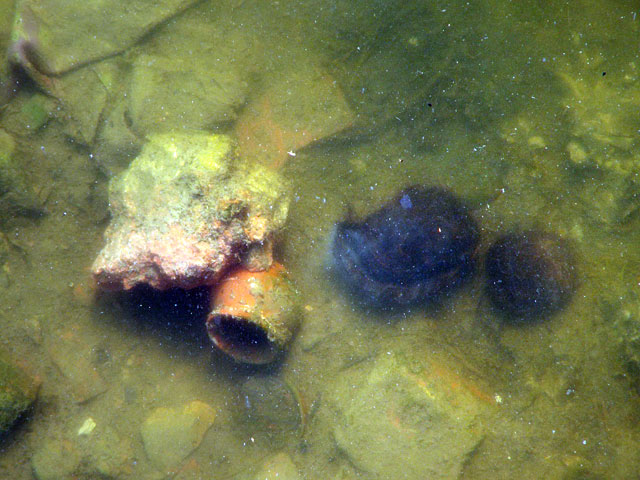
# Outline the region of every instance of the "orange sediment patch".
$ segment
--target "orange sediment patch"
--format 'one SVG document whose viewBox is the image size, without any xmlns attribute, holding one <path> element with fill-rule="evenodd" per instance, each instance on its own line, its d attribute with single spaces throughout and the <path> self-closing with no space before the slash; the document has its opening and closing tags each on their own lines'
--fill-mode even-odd
<svg viewBox="0 0 640 480">
<path fill-rule="evenodd" d="M 241 114 L 236 124 L 235 132 L 238 139 L 240 154 L 245 158 L 258 160 L 264 164 L 277 168 L 283 165 L 287 159 L 295 156 L 297 151 L 346 129 L 352 125 L 354 118 L 339 87 L 332 77 L 316 68 L 300 68 L 288 75 L 281 75 L 260 95 L 250 102 Z"/>
<path fill-rule="evenodd" d="M 73 284 L 72 289 L 72 294 L 75 301 L 80 304 L 84 306 L 88 306 L 92 305 L 95 299 L 97 291 L 96 285 L 92 278 L 89 278 Z"/>
<path fill-rule="evenodd" d="M 486 391 L 486 387 L 482 386 L 478 383 L 474 382 L 471 378 L 463 376 L 440 364 L 433 364 L 433 369 L 434 375 L 444 380 L 444 381 L 450 388 L 452 392 L 464 392 L 487 404 L 495 405 L 496 403 L 494 396 Z"/>
<path fill-rule="evenodd" d="M 491 405 L 496 405 L 497 403 L 494 396 L 488 392 L 486 387 L 468 377 L 465 377 L 442 364 L 432 363 L 430 370 L 420 375 L 407 373 L 408 377 L 413 379 L 420 388 L 430 397 L 434 397 L 434 386 L 437 386 L 438 392 L 445 395 L 450 404 L 454 405 L 459 405 L 467 402 L 470 400 L 478 400 L 484 404 Z"/>
<path fill-rule="evenodd" d="M 175 472 L 175 476 L 185 476 L 185 478 L 198 478 L 201 473 L 201 470 L 198 462 L 194 458 L 190 458 L 179 468 Z"/>
<path fill-rule="evenodd" d="M 415 373 L 403 368 L 402 375 L 409 383 L 414 385 L 423 393 L 425 403 L 433 404 L 433 408 L 437 409 L 442 408 L 446 410 L 452 408 L 461 414 L 474 416 L 490 405 L 494 405 L 498 403 L 485 385 L 455 370 L 445 363 L 437 362 L 431 358 L 428 367 L 421 371 Z M 390 403 L 383 413 L 390 425 L 408 439 L 421 435 L 422 427 L 414 423 L 411 419 L 407 417 L 402 405 Z"/>
</svg>

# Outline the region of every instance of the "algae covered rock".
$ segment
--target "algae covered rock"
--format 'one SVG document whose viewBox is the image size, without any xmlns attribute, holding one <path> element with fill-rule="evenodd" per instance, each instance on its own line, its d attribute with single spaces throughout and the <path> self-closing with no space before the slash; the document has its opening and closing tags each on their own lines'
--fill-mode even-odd
<svg viewBox="0 0 640 480">
<path fill-rule="evenodd" d="M 100 2 L 98 9 L 95 3 L 72 0 L 21 0 L 16 3 L 16 10 L 12 34 L 12 46 L 10 50 L 14 61 L 21 64 L 27 71 L 37 70 L 41 75 L 56 76 L 92 62 L 118 54 L 134 44 L 154 28 L 193 5 L 196 0 L 168 0 L 161 2 L 146 0 L 135 0 L 128 2 L 121 2 L 117 0 L 107 0 Z"/>
<path fill-rule="evenodd" d="M 18 163 L 16 156 L 16 145 L 12 136 L 3 130 L 0 131 L 0 222 L 4 221 L 16 215 L 31 216 L 40 216 L 42 213 L 42 209 L 38 204 L 36 196 L 30 187 L 24 176 L 24 167 Z"/>
<path fill-rule="evenodd" d="M 16 175 L 16 169 L 13 164 L 13 158 L 16 148 L 15 142 L 12 136 L 3 130 L 0 130 L 0 196 L 11 190 L 14 183 L 14 178 Z"/>
<path fill-rule="evenodd" d="M 635 173 L 640 167 L 640 155 L 638 155 L 638 138 L 637 134 L 640 124 L 637 112 L 640 105 L 640 87 L 638 82 L 640 75 L 635 64 L 635 55 L 627 55 L 623 53 L 615 58 L 608 58 L 599 51 L 586 49 L 578 54 L 573 61 L 563 66 L 558 75 L 566 91 L 561 103 L 569 114 L 569 131 L 571 136 L 566 145 L 566 151 L 571 162 L 577 166 L 594 168 L 626 174 Z M 606 76 L 607 70 L 626 72 L 614 82 Z M 575 44 L 582 46 L 579 38 L 573 38 Z"/>
<path fill-rule="evenodd" d="M 192 452 L 199 446 L 204 436 L 215 420 L 215 411 L 209 404 L 196 400 L 184 405 L 183 409 L 169 408 L 157 408 L 150 414 L 141 427 L 141 435 L 143 440 L 145 451 L 152 462 L 160 469 L 169 469 L 177 466 Z"/>
<path fill-rule="evenodd" d="M 300 480 L 301 476 L 296 466 L 293 462 L 289 455 L 284 452 L 280 452 L 267 459 L 259 472 L 252 477 L 252 480 Z"/>
<path fill-rule="evenodd" d="M 482 433 L 476 419 L 480 407 L 472 397 L 447 385 L 441 368 L 433 364 L 425 368 L 415 365 L 396 355 L 387 354 L 379 357 L 369 369 L 357 372 L 346 371 L 339 383 L 332 401 L 336 416 L 333 432 L 337 444 L 357 469 L 372 474 L 375 478 L 396 479 L 404 478 L 457 479 L 467 458 L 482 439 Z M 457 385 L 460 379 L 456 378 L 453 383 Z"/>
<path fill-rule="evenodd" d="M 297 388 L 286 380 L 276 376 L 251 376 L 240 385 L 237 400 L 234 406 L 234 416 L 240 429 L 244 429 L 247 435 L 255 438 L 259 441 L 268 441 L 271 446 L 285 445 L 293 439 L 300 436 L 304 427 L 305 417 L 301 396 Z"/>
<path fill-rule="evenodd" d="M 632 383 L 636 390 L 640 393 L 640 299 L 634 292 L 630 292 L 625 295 L 618 297 L 614 300 L 604 302 L 602 309 L 605 317 L 611 323 L 614 338 L 617 345 L 620 357 Z"/>
<path fill-rule="evenodd" d="M 132 64 L 126 95 L 128 116 L 133 131 L 142 136 L 153 132 L 192 129 L 211 130 L 224 124 L 229 125 L 235 120 L 237 111 L 244 105 L 248 89 L 249 72 L 255 67 L 252 49 L 243 30 L 231 26 L 225 10 L 205 8 L 190 9 L 154 33 L 152 38 Z"/>
<path fill-rule="evenodd" d="M 206 128 L 235 121 L 237 111 L 245 100 L 246 84 L 238 71 L 227 67 L 225 70 L 216 69 L 215 55 L 195 60 L 187 56 L 177 55 L 173 52 L 166 57 L 160 56 L 141 55 L 134 65 L 130 87 L 129 110 L 135 130 L 143 134 L 161 129 L 198 128 Z"/>
<path fill-rule="evenodd" d="M 84 419 L 81 423 L 74 421 L 67 424 L 67 428 L 42 433 L 39 437 L 39 444 L 31 457 L 31 466 L 35 477 L 39 480 L 56 480 L 76 478 L 107 479 L 125 478 L 135 460 L 130 438 L 119 433 L 109 425 L 102 421 L 95 421 L 90 417 Z"/>
<path fill-rule="evenodd" d="M 93 264 L 93 275 L 99 287 L 109 290 L 129 289 L 142 282 L 160 290 L 174 287 L 187 288 L 214 284 L 228 267 L 240 263 L 245 253 L 250 252 L 254 257 L 256 247 L 269 256 L 272 237 L 284 224 L 288 211 L 288 188 L 276 172 L 237 158 L 235 145 L 229 137 L 196 131 L 152 135 L 140 154 L 125 172 L 111 180 L 109 192 L 112 220 L 105 234 L 106 244 Z"/>
<path fill-rule="evenodd" d="M 38 383 L 9 360 L 9 356 L 4 352 L 0 351 L 0 435 L 8 430 L 15 422 L 34 402 L 38 391 Z"/>
<path fill-rule="evenodd" d="M 78 450 L 74 444 L 70 442 L 66 442 L 51 438 L 46 441 L 36 450 L 31 459 L 31 463 L 34 475 L 39 480 L 56 480 L 69 478 L 73 478 L 73 474 L 78 470 L 81 462 L 81 456 Z"/>
</svg>

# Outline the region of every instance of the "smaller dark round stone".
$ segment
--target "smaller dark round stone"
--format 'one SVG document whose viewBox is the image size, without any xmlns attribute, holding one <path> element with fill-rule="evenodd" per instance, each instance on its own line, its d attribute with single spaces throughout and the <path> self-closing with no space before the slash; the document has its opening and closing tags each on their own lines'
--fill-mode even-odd
<svg viewBox="0 0 640 480">
<path fill-rule="evenodd" d="M 487 252 L 485 264 L 487 277 L 487 293 L 494 306 L 506 314 L 505 320 L 516 322 L 542 318 L 562 309 L 570 301 L 576 285 L 575 271 L 572 252 L 567 242 L 552 233 L 530 231 L 522 233 L 504 235 L 495 242 Z"/>
</svg>

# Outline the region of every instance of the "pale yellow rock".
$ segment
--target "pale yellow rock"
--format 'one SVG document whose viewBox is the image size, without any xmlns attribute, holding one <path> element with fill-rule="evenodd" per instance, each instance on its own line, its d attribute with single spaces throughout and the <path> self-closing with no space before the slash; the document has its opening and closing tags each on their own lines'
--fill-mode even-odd
<svg viewBox="0 0 640 480">
<path fill-rule="evenodd" d="M 540 136 L 535 135 L 528 138 L 528 143 L 531 147 L 538 148 L 544 148 L 546 147 L 546 143 L 544 139 Z"/>
<path fill-rule="evenodd" d="M 260 471 L 253 477 L 253 480 L 300 480 L 301 476 L 291 458 L 285 452 L 280 452 L 267 460 Z"/>
<path fill-rule="evenodd" d="M 575 164 L 581 164 L 585 162 L 588 157 L 587 153 L 582 146 L 575 142 L 568 142 L 566 149 L 569 154 L 571 161 Z"/>
<path fill-rule="evenodd" d="M 215 417 L 215 410 L 209 405 L 196 399 L 180 408 L 157 408 L 150 414 L 141 427 L 141 433 L 145 450 L 152 463 L 161 470 L 175 470 L 200 444 L 206 433 L 213 424 Z"/>
</svg>

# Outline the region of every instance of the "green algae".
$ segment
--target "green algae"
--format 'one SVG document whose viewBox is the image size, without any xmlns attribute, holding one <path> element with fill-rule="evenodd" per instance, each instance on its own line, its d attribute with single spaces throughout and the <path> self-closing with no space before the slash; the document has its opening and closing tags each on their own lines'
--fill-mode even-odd
<svg viewBox="0 0 640 480">
<path fill-rule="evenodd" d="M 7 352 L 0 351 L 0 434 L 5 432 L 15 423 L 17 419 L 29 409 L 35 400 L 38 389 L 37 383 L 29 376 L 10 361 Z"/>
</svg>

